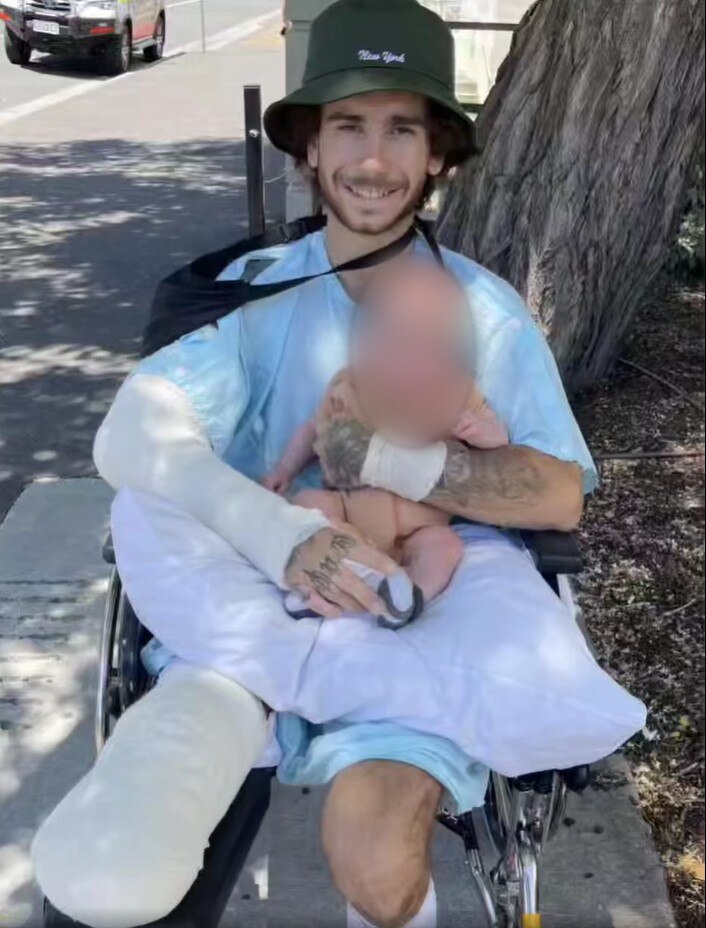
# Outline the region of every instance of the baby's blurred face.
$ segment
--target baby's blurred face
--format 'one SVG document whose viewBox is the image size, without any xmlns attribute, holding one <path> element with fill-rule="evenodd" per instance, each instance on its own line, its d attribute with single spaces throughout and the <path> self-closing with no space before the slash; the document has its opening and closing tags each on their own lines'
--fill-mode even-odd
<svg viewBox="0 0 706 928">
<path fill-rule="evenodd" d="M 411 443 L 426 443 L 448 437 L 466 405 L 472 385 L 469 356 L 470 318 L 463 291 L 448 273 L 429 260 L 410 258 L 395 262 L 375 275 L 366 291 L 354 337 L 352 367 L 356 392 L 366 415 L 376 428 L 392 438 Z"/>
</svg>

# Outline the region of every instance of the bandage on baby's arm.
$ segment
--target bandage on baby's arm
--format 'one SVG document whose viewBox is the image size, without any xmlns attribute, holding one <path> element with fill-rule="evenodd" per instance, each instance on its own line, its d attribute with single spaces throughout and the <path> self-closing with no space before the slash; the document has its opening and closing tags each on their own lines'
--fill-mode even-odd
<svg viewBox="0 0 706 928">
<path fill-rule="evenodd" d="M 116 489 L 126 487 L 156 494 L 173 502 L 194 516 L 227 541 L 274 583 L 285 588 L 285 569 L 295 547 L 329 524 L 321 512 L 297 507 L 245 477 L 219 459 L 212 448 L 206 432 L 184 391 L 166 378 L 140 373 L 128 380 L 121 388 L 95 439 L 94 458 L 100 475 Z"/>
<path fill-rule="evenodd" d="M 439 442 L 420 448 L 407 448 L 392 443 L 377 432 L 372 437 L 361 474 L 361 480 L 363 484 L 392 492 L 408 500 L 419 502 L 427 498 L 438 483 L 444 471 L 448 452 L 447 444 Z"/>
</svg>

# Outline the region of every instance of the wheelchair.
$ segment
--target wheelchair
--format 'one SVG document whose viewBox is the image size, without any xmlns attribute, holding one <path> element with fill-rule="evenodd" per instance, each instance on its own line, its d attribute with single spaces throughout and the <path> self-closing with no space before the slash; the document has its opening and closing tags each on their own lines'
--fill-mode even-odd
<svg viewBox="0 0 706 928">
<path fill-rule="evenodd" d="M 569 791 L 582 792 L 589 783 L 590 768 L 584 766 L 565 771 L 545 771 L 511 779 L 492 772 L 483 809 L 456 815 L 443 808 L 438 811 L 437 821 L 461 839 L 466 865 L 489 928 L 541 928 L 540 867 L 544 848 L 563 820 Z M 222 915 L 269 806 L 274 769 L 252 769 L 227 812 L 211 836 L 201 872 L 182 902 L 169 916 L 151 924 L 150 928 L 217 928 Z M 141 652 L 152 637 L 139 620 L 126 595 L 116 566 L 112 541 L 109 535 L 103 546 L 103 558 L 111 567 L 100 649 L 99 674 L 95 721 L 96 750 L 101 750 L 120 716 L 156 683 L 143 666 Z M 548 531 L 523 533 L 523 541 L 533 556 L 538 571 L 568 609 L 572 620 L 582 624 L 572 591 L 571 577 L 581 572 L 584 564 L 574 535 Z M 246 86 L 244 92 L 246 132 L 246 171 L 250 235 L 261 234 L 265 226 L 260 87 Z M 44 928 L 86 928 L 60 913 L 45 899 Z"/>
<path fill-rule="evenodd" d="M 472 887 L 482 907 L 489 928 L 541 928 L 540 875 L 542 851 L 563 820 L 569 791 L 580 792 L 589 784 L 589 770 L 586 766 L 566 771 L 546 771 L 511 779 L 492 772 L 483 809 L 456 815 L 442 808 L 437 815 L 438 822 L 460 838 Z M 182 902 L 168 917 L 151 924 L 156 928 L 216 928 L 268 809 L 274 768 L 252 770 L 239 793 L 211 837 L 200 874 Z M 103 558 L 112 568 L 108 587 L 100 648 L 99 675 L 95 717 L 95 748 L 100 751 L 120 716 L 157 682 L 142 665 L 141 652 L 152 637 L 136 615 L 123 588 L 110 535 L 103 545 Z M 584 566 L 575 537 L 557 532 L 527 532 L 522 536 L 540 574 L 567 606 L 574 621 L 581 622 L 574 600 L 571 579 Z M 77 928 L 77 923 L 58 912 L 47 900 L 44 909 L 44 928 Z"/>
</svg>

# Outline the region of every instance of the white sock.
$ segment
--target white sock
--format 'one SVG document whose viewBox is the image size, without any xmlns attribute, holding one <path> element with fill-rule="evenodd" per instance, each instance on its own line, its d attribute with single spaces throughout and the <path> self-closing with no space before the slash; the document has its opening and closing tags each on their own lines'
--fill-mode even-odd
<svg viewBox="0 0 706 928">
<path fill-rule="evenodd" d="M 437 900 L 433 878 L 430 882 L 429 890 L 420 910 L 414 918 L 408 922 L 405 928 L 437 928 Z M 347 928 L 377 928 L 367 920 L 348 903 L 347 912 Z"/>
</svg>

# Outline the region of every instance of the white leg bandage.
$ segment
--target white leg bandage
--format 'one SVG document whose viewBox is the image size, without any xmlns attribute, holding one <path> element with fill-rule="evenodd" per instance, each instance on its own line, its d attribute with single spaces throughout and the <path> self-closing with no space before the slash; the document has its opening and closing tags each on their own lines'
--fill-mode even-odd
<svg viewBox="0 0 706 928">
<path fill-rule="evenodd" d="M 181 664 L 168 669 L 156 687 L 123 715 L 93 768 L 64 799 L 39 829 L 31 849 L 37 881 L 48 899 L 64 914 L 94 928 L 131 928 L 163 918 L 179 904 L 199 872 L 210 835 L 223 816 L 264 747 L 267 726 L 262 705 L 241 686 L 213 672 Z"/>
<path fill-rule="evenodd" d="M 409 500 L 418 502 L 426 499 L 438 483 L 443 473 L 448 453 L 446 443 L 440 442 L 421 448 L 408 448 L 392 443 L 377 433 L 372 438 L 361 475 L 362 483 L 368 486 L 386 490 Z"/>
</svg>

